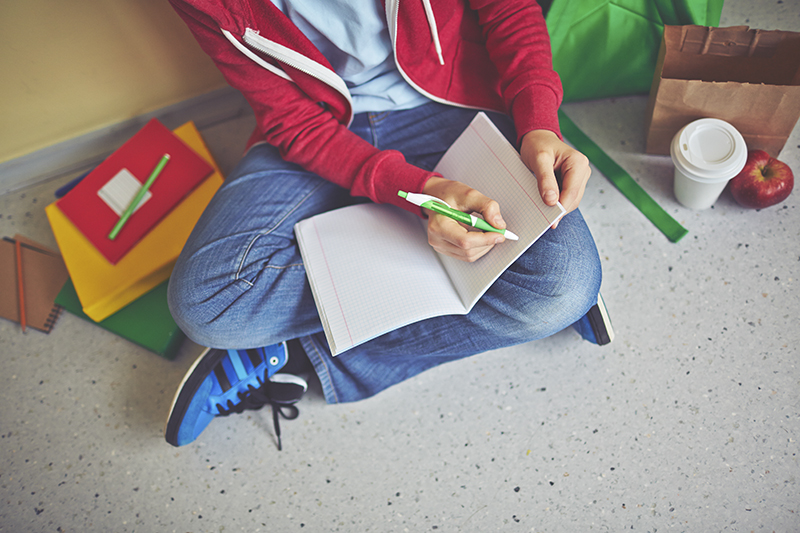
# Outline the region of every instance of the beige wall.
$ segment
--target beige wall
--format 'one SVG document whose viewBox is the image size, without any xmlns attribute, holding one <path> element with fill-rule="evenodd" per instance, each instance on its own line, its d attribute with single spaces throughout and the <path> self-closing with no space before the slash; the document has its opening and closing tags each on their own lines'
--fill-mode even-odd
<svg viewBox="0 0 800 533">
<path fill-rule="evenodd" d="M 0 163 L 22 156 L 51 145 L 225 86 L 223 79 L 166 0 L 0 0 Z"/>
</svg>

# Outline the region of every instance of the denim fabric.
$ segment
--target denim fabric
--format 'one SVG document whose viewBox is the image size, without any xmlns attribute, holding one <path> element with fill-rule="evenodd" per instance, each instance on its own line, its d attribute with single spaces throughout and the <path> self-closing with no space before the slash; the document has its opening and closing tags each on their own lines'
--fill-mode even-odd
<svg viewBox="0 0 800 533">
<path fill-rule="evenodd" d="M 597 302 L 602 270 L 593 239 L 579 211 L 566 215 L 555 230 L 549 230 L 499 278 L 467 316 L 441 316 L 401 328 L 345 352 L 334 358 L 330 355 L 293 232 L 294 223 L 315 214 L 365 201 L 281 158 L 275 147 L 260 144 L 251 149 L 221 187 L 197 224 L 175 266 L 169 285 L 169 306 L 179 326 L 195 343 L 216 348 L 251 348 L 299 338 L 315 368 L 329 404 L 362 399 L 439 364 L 487 351 L 547 337 L 575 323 Z M 350 129 L 379 148 L 402 151 L 409 162 L 430 170 L 472 119 L 476 112 L 432 103 L 408 110 L 357 115 Z M 509 118 L 491 113 L 490 117 L 512 142 L 516 135 Z"/>
</svg>

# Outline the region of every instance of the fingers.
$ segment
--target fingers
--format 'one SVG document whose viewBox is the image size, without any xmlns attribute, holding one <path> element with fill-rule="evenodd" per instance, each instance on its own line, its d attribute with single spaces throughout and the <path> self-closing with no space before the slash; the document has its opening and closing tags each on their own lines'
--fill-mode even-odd
<svg viewBox="0 0 800 533">
<path fill-rule="evenodd" d="M 561 189 L 559 200 L 567 213 L 577 209 L 582 199 L 591 171 L 589 166 L 588 159 L 579 152 L 573 150 L 567 156 L 561 166 L 560 172 L 562 177 L 561 184 Z M 557 220 L 551 227 L 556 228 L 558 224 Z"/>
<path fill-rule="evenodd" d="M 486 197 L 481 194 L 483 200 L 477 203 L 475 208 L 472 208 L 471 211 L 480 213 L 486 221 L 494 227 L 500 229 L 506 229 L 506 223 L 501 214 L 499 205 L 497 202 Z"/>
<path fill-rule="evenodd" d="M 565 209 L 569 212 L 577 208 L 584 194 L 587 183 L 591 173 L 591 169 L 587 158 L 578 152 L 574 152 L 562 165 L 562 190 L 560 200 Z"/>
<path fill-rule="evenodd" d="M 552 132 L 545 130 L 533 130 L 523 137 L 520 153 L 525 163 L 537 178 L 540 193 L 545 204 L 553 206 L 558 200 L 568 213 L 577 208 L 583 196 L 591 171 L 588 160 L 584 155 L 563 142 Z M 561 177 L 561 188 L 556 177 L 557 171 Z M 557 222 L 552 227 L 557 227 Z"/>
<path fill-rule="evenodd" d="M 565 144 L 565 147 L 560 158 L 556 162 L 556 168 L 559 169 L 562 179 L 560 200 L 565 209 L 569 212 L 577 208 L 584 194 L 587 183 L 591 173 L 591 169 L 588 158 L 583 154 Z"/>
<path fill-rule="evenodd" d="M 555 206 L 560 199 L 560 194 L 559 187 L 554 170 L 554 159 L 553 155 L 547 152 L 538 152 L 532 160 L 529 168 L 537 178 L 540 195 L 547 206 Z"/>
<path fill-rule="evenodd" d="M 470 213 L 475 212 L 481 214 L 485 220 L 497 228 L 504 229 L 506 226 L 501 214 L 499 204 L 480 192 L 460 182 L 440 177 L 432 177 L 427 182 L 422 192 L 438 198 L 446 202 L 453 208 Z"/>
<path fill-rule="evenodd" d="M 497 244 L 504 242 L 504 236 L 498 233 L 490 232 L 484 232 L 465 227 L 456 221 L 441 215 L 432 215 L 428 222 L 428 242 L 436 251 L 444 255 L 468 262 L 473 262 L 484 256 Z"/>
<path fill-rule="evenodd" d="M 483 232 L 463 225 L 445 216 L 428 211 L 428 239 L 431 246 L 438 252 L 451 257 L 470 262 L 475 261 L 490 251 L 493 246 L 506 240 L 501 234 L 492 232 Z M 501 213 L 498 203 L 479 192 L 459 182 L 433 176 L 425 185 L 423 192 L 447 202 L 453 208 L 469 213 L 480 213 L 485 220 L 498 229 L 506 229 L 506 224 Z"/>
<path fill-rule="evenodd" d="M 522 152 L 524 161 L 534 175 L 536 176 L 541 197 L 545 204 L 549 206 L 555 206 L 560 199 L 561 195 L 555 173 L 555 158 L 554 153 L 545 149 L 546 144 L 539 144 L 533 145 L 529 142 L 527 151 Z M 559 221 L 555 221 L 550 228 L 554 229 L 557 227 Z"/>
</svg>

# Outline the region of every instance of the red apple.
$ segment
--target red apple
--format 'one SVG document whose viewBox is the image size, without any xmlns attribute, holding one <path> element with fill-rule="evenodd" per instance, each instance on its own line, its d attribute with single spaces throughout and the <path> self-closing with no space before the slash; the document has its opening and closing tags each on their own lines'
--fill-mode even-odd
<svg viewBox="0 0 800 533">
<path fill-rule="evenodd" d="M 791 168 L 786 164 L 772 157 L 763 150 L 750 150 L 743 170 L 730 181 L 731 192 L 735 200 L 742 206 L 757 209 L 768 207 L 784 201 L 790 194 L 793 188 L 794 180 Z"/>
</svg>

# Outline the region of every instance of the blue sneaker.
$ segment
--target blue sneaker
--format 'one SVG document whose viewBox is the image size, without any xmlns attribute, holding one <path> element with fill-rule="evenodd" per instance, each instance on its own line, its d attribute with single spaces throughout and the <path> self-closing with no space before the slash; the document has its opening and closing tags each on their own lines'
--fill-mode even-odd
<svg viewBox="0 0 800 533">
<path fill-rule="evenodd" d="M 206 349 L 189 369 L 177 391 L 166 423 L 165 434 L 167 442 L 174 446 L 182 446 L 193 442 L 215 417 L 259 409 L 268 403 L 272 407 L 275 430 L 279 451 L 281 447 L 279 415 L 289 420 L 296 418 L 299 413 L 294 404 L 301 399 L 307 388 L 306 380 L 298 376 L 278 372 L 288 362 L 288 352 L 285 342 L 262 348 L 243 350 Z"/>
<path fill-rule="evenodd" d="M 573 326 L 584 339 L 588 341 L 602 346 L 608 344 L 613 340 L 615 335 L 607 308 L 602 297 L 602 295 L 598 294 L 597 303 L 577 322 Z"/>
</svg>

